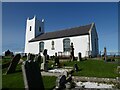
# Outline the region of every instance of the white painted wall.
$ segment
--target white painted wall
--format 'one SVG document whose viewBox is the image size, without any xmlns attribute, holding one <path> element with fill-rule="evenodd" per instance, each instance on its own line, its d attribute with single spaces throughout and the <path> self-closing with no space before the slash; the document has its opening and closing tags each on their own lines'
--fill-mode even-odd
<svg viewBox="0 0 120 90">
<path fill-rule="evenodd" d="M 77 58 L 79 52 L 83 53 L 82 54 L 82 57 L 85 57 L 86 55 L 86 51 L 88 51 L 88 44 L 89 40 L 88 39 L 88 35 L 84 35 L 82 36 L 77 36 L 71 37 L 67 37 L 65 38 L 69 38 L 72 43 L 73 43 L 74 47 L 74 54 Z M 64 38 L 59 38 L 57 39 L 45 40 L 41 42 L 44 42 L 44 49 L 47 49 L 48 51 L 48 55 L 53 56 L 51 55 L 55 55 L 56 51 L 58 53 L 59 52 L 63 52 L 63 39 L 66 39 Z M 39 53 L 39 42 L 41 41 L 36 41 L 38 42 L 31 42 L 29 45 L 29 51 L 27 52 L 37 54 Z M 52 41 L 54 41 L 54 44 L 55 50 L 50 49 L 52 48 Z"/>
</svg>

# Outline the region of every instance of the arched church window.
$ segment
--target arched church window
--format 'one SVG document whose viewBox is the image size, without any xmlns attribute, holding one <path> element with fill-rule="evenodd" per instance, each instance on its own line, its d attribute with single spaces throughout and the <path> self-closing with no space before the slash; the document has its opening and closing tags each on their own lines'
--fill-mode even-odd
<svg viewBox="0 0 120 90">
<path fill-rule="evenodd" d="M 43 52 L 44 48 L 44 42 L 40 42 L 39 45 L 39 52 Z"/>
<path fill-rule="evenodd" d="M 66 52 L 68 51 L 69 53 L 70 49 L 70 39 L 68 38 L 64 39 L 63 40 L 63 51 Z"/>
<path fill-rule="evenodd" d="M 50 49 L 54 50 L 55 49 L 54 46 L 54 41 L 52 41 L 51 45 L 52 43 L 52 48 Z"/>
</svg>

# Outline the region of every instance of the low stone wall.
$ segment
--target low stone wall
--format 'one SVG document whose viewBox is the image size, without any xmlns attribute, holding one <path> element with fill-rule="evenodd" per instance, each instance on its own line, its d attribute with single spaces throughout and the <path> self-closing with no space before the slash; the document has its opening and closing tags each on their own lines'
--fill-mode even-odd
<svg viewBox="0 0 120 90">
<path fill-rule="evenodd" d="M 73 76 L 73 80 L 76 81 L 88 81 L 95 82 L 108 83 L 117 83 L 119 82 L 115 79 L 109 78 L 103 78 L 91 77 L 83 77 Z"/>
</svg>

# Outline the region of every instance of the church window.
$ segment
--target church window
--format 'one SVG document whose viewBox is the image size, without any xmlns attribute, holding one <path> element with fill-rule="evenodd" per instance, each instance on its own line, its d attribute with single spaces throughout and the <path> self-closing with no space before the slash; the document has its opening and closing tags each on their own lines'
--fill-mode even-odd
<svg viewBox="0 0 120 90">
<path fill-rule="evenodd" d="M 39 27 L 39 32 L 41 32 L 41 27 Z"/>
<path fill-rule="evenodd" d="M 32 28 L 32 27 L 31 25 L 30 28 L 30 32 Z"/>
<path fill-rule="evenodd" d="M 39 45 L 39 51 L 42 52 L 43 52 L 44 48 L 44 42 L 40 42 Z"/>
<path fill-rule="evenodd" d="M 67 38 L 63 40 L 63 51 L 66 52 L 68 51 L 69 53 L 70 49 L 70 40 L 71 39 Z"/>
<path fill-rule="evenodd" d="M 52 41 L 51 45 L 52 43 L 52 48 L 50 49 L 54 50 L 55 49 L 54 46 L 54 41 Z"/>
</svg>

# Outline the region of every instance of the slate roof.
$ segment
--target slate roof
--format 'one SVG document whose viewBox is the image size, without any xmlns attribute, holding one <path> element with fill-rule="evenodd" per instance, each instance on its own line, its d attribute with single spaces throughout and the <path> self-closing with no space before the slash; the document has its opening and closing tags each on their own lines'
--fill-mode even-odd
<svg viewBox="0 0 120 90">
<path fill-rule="evenodd" d="M 91 29 L 92 24 L 88 24 L 90 25 L 81 26 L 67 29 L 58 31 L 50 32 L 45 33 L 40 35 L 35 38 L 32 39 L 28 42 L 33 42 L 42 40 L 46 40 L 59 38 L 66 37 L 78 36 L 83 35 L 88 35 L 89 33 L 90 27 Z"/>
</svg>

